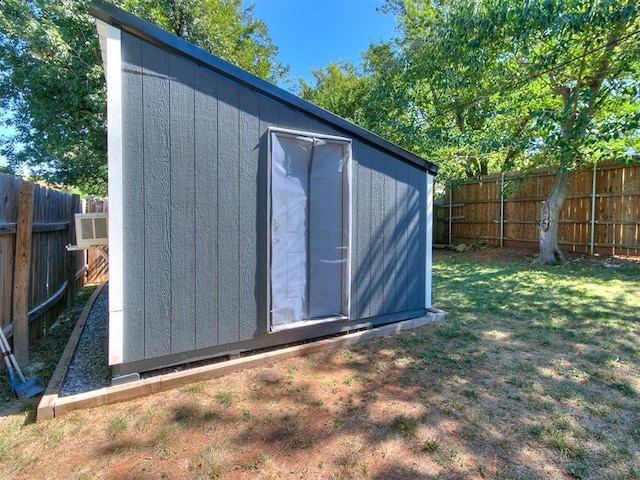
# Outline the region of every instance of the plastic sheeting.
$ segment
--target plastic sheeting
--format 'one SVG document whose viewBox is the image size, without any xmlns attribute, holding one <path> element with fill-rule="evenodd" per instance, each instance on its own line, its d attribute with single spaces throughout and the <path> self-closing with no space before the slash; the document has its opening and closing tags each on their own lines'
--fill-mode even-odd
<svg viewBox="0 0 640 480">
<path fill-rule="evenodd" d="M 309 321 L 325 321 L 343 318 L 348 315 L 347 308 L 348 286 L 345 280 L 349 256 L 348 217 L 350 142 L 329 138 L 271 132 L 271 330 L 307 325 Z"/>
</svg>

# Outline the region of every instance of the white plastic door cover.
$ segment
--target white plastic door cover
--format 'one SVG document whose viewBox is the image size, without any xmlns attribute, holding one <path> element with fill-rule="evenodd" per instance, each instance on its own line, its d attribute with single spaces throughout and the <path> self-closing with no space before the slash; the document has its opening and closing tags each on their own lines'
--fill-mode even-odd
<svg viewBox="0 0 640 480">
<path fill-rule="evenodd" d="M 271 330 L 273 331 L 302 326 L 311 323 L 348 318 L 349 300 L 349 196 L 351 144 L 348 139 L 303 133 L 271 130 L 271 137 Z"/>
</svg>

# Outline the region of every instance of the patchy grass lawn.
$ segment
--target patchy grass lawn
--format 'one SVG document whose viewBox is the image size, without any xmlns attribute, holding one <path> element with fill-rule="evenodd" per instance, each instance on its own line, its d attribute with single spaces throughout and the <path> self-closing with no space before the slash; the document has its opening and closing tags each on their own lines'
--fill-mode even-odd
<svg viewBox="0 0 640 480">
<path fill-rule="evenodd" d="M 140 478 L 180 478 L 473 479 L 640 479 L 640 265 L 628 262 L 619 268 L 606 268 L 602 261 L 575 261 L 564 267 L 533 267 L 530 258 L 514 251 L 491 249 L 471 254 L 434 252 L 434 305 L 451 312 L 444 322 L 346 349 L 329 350 L 306 358 L 293 359 L 126 403 L 73 413 L 49 422 L 32 424 L 33 410 L 0 418 L 0 478 Z"/>
</svg>

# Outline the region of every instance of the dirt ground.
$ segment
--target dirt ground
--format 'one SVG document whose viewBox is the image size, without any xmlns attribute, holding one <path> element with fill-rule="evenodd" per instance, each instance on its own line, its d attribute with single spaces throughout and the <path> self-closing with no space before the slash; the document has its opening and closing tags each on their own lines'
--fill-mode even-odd
<svg viewBox="0 0 640 480">
<path fill-rule="evenodd" d="M 441 254 L 460 255 L 474 261 L 526 261 L 535 262 L 537 258 L 538 252 L 538 248 L 500 248 L 492 246 L 485 246 L 487 247 L 460 253 L 447 248 L 440 250 Z M 601 255 L 597 254 L 592 256 L 583 253 L 569 252 L 563 252 L 569 265 L 574 264 L 592 266 L 596 266 L 600 265 L 612 268 L 617 268 L 625 266 L 629 266 L 633 267 L 640 266 L 640 257 L 624 255 Z"/>
<path fill-rule="evenodd" d="M 0 413 L 0 478 L 37 479 L 116 479 L 199 478 L 250 479 L 318 478 L 335 479 L 560 479 L 592 477 L 580 474 L 581 458 L 561 453 L 527 434 L 537 425 L 524 425 L 538 409 L 551 408 L 552 399 L 532 407 L 525 396 L 515 400 L 498 392 L 514 386 L 502 384 L 493 376 L 503 362 L 523 362 L 521 352 L 511 353 L 508 339 L 475 336 L 466 344 L 464 335 L 430 325 L 417 330 L 364 343 L 349 349 L 331 349 L 309 357 L 286 360 L 121 404 L 74 412 L 51 421 L 33 424 L 33 410 L 22 413 Z M 535 251 L 490 248 L 462 254 L 447 250 L 436 252 L 435 256 L 462 255 L 474 261 L 534 261 Z M 568 254 L 570 263 L 640 266 L 640 259 L 600 257 Z M 450 353 L 441 353 L 438 342 L 444 338 L 452 342 Z M 487 359 L 494 354 L 496 365 Z M 532 358 L 539 353 L 526 351 Z M 618 478 L 640 478 L 623 475 Z"/>
<path fill-rule="evenodd" d="M 423 418 L 429 415 L 428 401 L 444 404 L 447 399 L 410 380 L 406 373 L 413 363 L 410 358 L 398 355 L 398 337 L 391 337 L 349 349 L 331 350 L 306 358 L 293 359 L 122 404 L 75 412 L 52 421 L 26 427 L 33 431 L 29 444 L 22 444 L 25 454 L 23 472 L 12 479 L 71 478 L 143 479 L 166 478 L 284 479 L 293 478 L 361 479 L 466 478 L 494 478 L 510 461 L 504 454 L 490 447 L 476 451 L 459 446 L 455 440 L 464 434 L 463 423 L 455 418 Z M 540 461 L 543 469 L 546 461 L 535 449 L 530 449 L 531 461 Z M 551 469 L 549 478 L 563 478 Z M 514 419 L 502 418 L 510 424 Z"/>
</svg>

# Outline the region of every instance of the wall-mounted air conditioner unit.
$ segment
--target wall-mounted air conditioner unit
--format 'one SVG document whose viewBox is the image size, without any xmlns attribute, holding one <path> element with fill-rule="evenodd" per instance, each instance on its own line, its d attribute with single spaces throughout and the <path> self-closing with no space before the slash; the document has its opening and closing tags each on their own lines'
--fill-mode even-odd
<svg viewBox="0 0 640 480">
<path fill-rule="evenodd" d="M 86 247 L 105 245 L 108 243 L 108 213 L 85 213 L 83 214 L 75 214 L 75 225 L 77 246 L 81 248 Z"/>
</svg>

